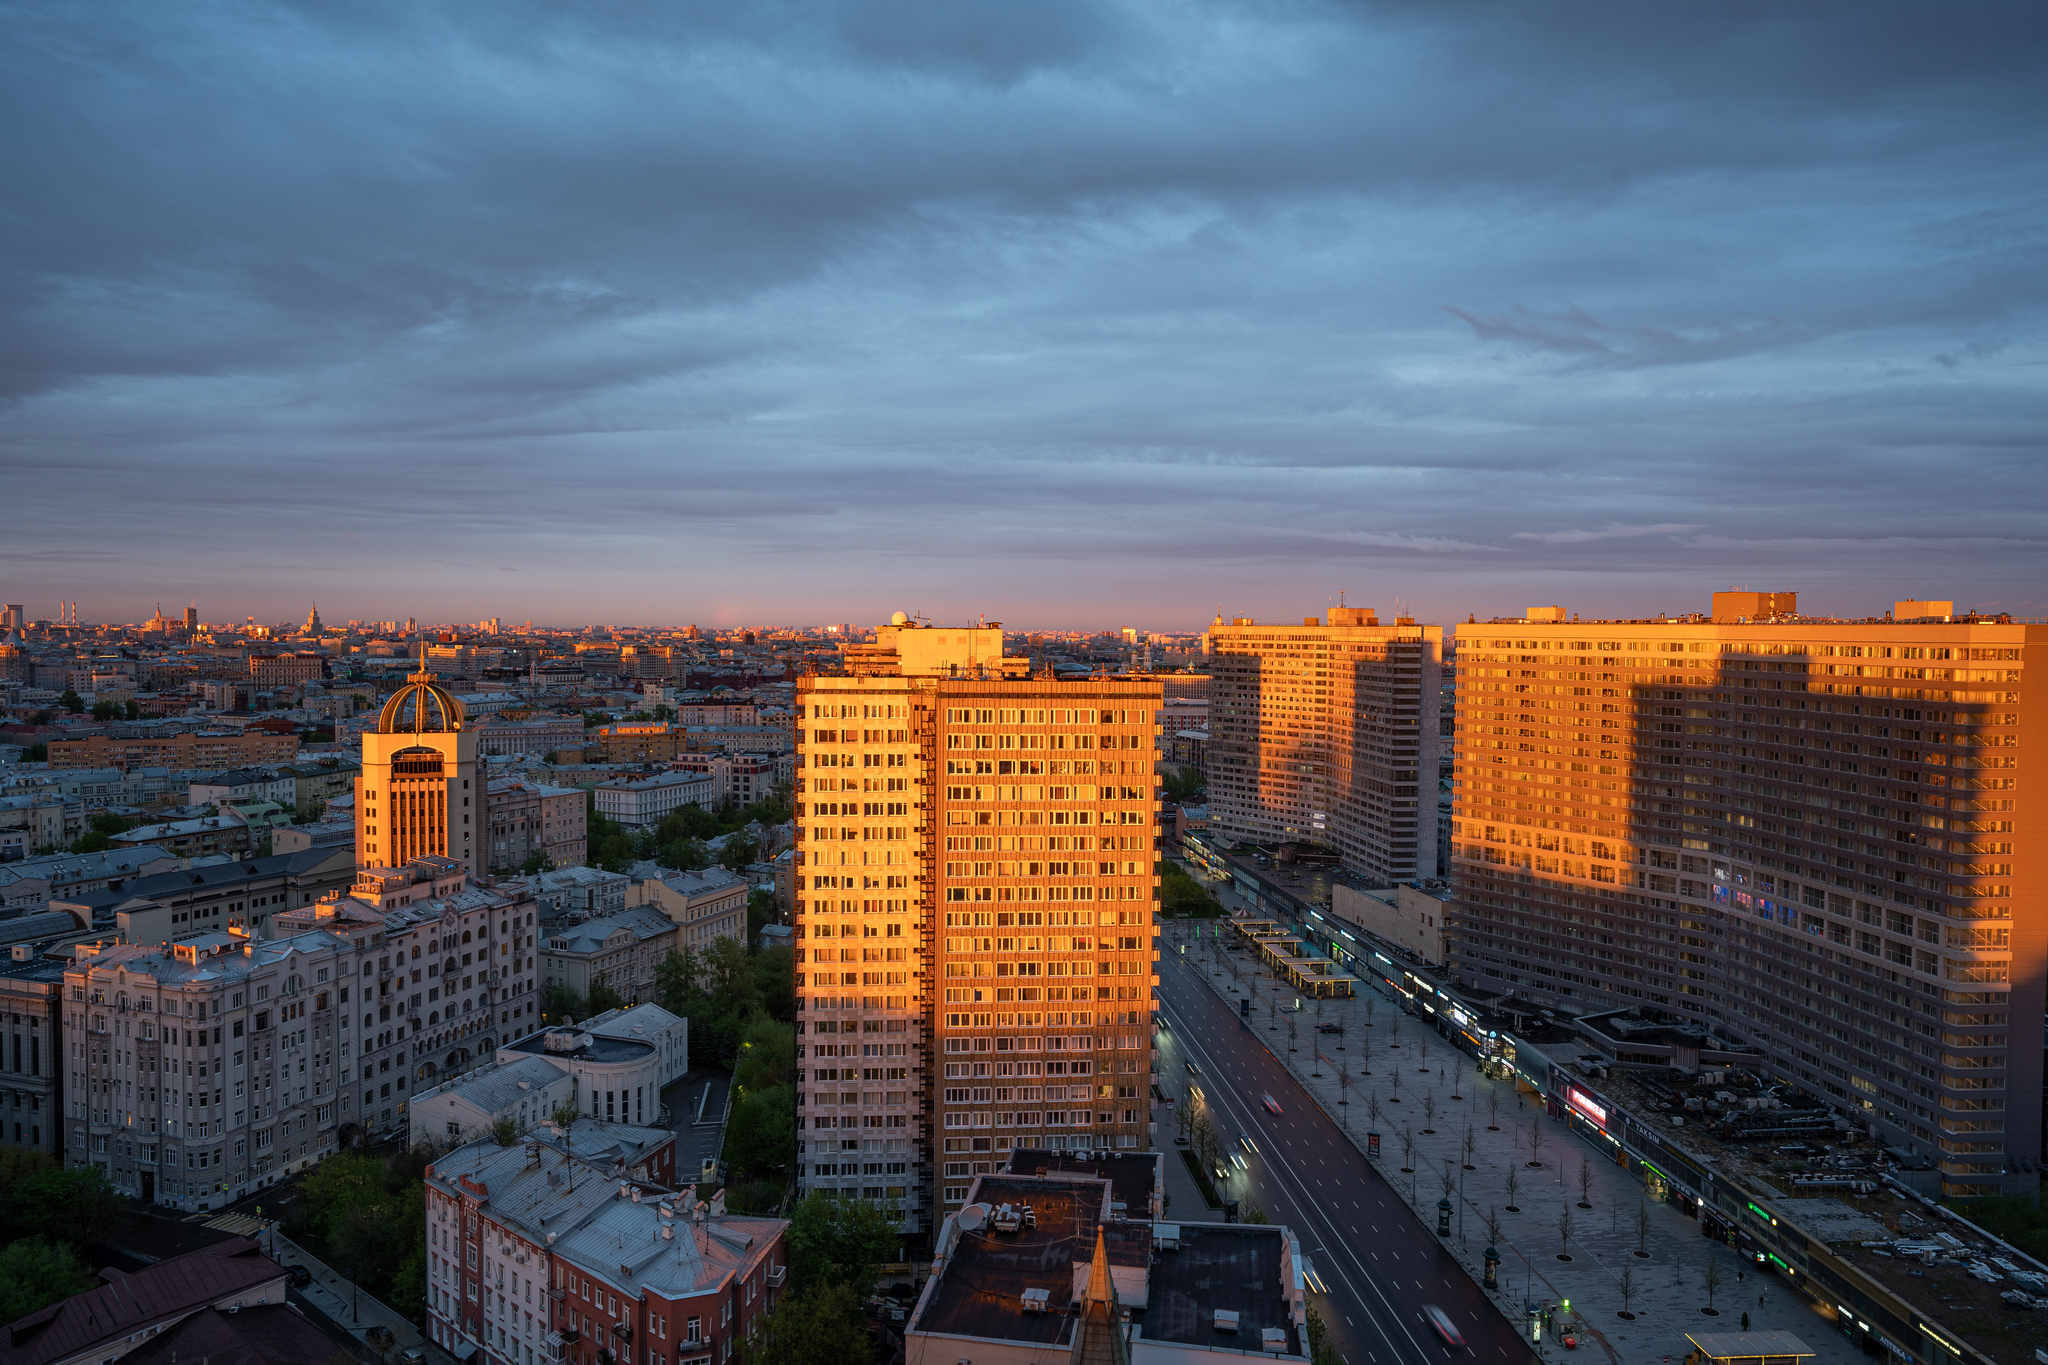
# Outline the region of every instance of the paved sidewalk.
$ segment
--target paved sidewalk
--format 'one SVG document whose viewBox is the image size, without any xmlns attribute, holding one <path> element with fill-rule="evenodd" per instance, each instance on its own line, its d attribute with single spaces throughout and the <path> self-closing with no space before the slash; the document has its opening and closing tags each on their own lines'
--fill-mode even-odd
<svg viewBox="0 0 2048 1365">
<path fill-rule="evenodd" d="M 1489 1211 L 1500 1220 L 1498 1301 L 1513 1320 L 1529 1300 L 1572 1303 L 1580 1349 L 1596 1345 L 1614 1365 L 1654 1365 L 1689 1351 L 1685 1331 L 1739 1331 L 1746 1311 L 1751 1330 L 1791 1330 L 1814 1352 L 1813 1365 L 1850 1365 L 1863 1357 L 1802 1294 L 1720 1244 L 1701 1237 L 1699 1223 L 1669 1206 L 1647 1200 L 1638 1182 L 1559 1123 L 1545 1117 L 1540 1099 L 1477 1073 L 1473 1059 L 1370 987 L 1355 1001 L 1309 1002 L 1299 1014 L 1273 1013 L 1268 1006 L 1292 1002 L 1295 994 L 1247 953 L 1220 952 L 1188 940 L 1187 965 L 1230 1003 L 1251 996 L 1253 1029 L 1363 1150 L 1369 1129 L 1381 1132 L 1380 1168 L 1432 1228 L 1447 1160 L 1456 1186 L 1450 1247 L 1479 1281 Z M 1715 1259 L 1721 1276 L 1710 1317 L 1702 1277 Z M 1170 923 L 1166 956 L 1177 957 L 1190 920 Z M 1403 1131 L 1414 1140 L 1414 1174 L 1403 1173 Z M 1517 1182 L 1516 1213 L 1506 1213 L 1508 1172 Z M 1629 1276 L 1631 1320 L 1623 1320 L 1622 1275 Z M 1342 1036 L 1316 1033 L 1318 1022 L 1345 1025 Z M 1540 1150 L 1530 1152 L 1531 1123 L 1540 1120 Z M 1579 1182 L 1582 1163 L 1591 1181 L 1582 1209 Z M 1473 1143 L 1469 1172 L 1463 1149 L 1468 1129 Z M 1648 1213 L 1647 1232 L 1637 1232 L 1638 1209 Z M 1289 1020 L 1297 1025 L 1290 1052 Z"/>
<path fill-rule="evenodd" d="M 366 1331 L 380 1325 L 392 1333 L 391 1359 L 414 1346 L 423 1350 L 432 1365 L 452 1365 L 452 1357 L 429 1340 L 405 1317 L 366 1292 L 355 1293 L 352 1313 L 352 1282 L 273 1229 L 259 1234 L 274 1259 L 281 1265 L 303 1264 L 314 1277 L 307 1285 L 294 1291 L 358 1340 L 365 1340 Z"/>
</svg>

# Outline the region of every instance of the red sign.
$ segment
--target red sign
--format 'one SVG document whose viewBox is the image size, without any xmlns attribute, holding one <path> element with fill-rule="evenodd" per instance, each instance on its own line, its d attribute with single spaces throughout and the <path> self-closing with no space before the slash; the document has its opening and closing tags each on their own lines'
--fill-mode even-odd
<svg viewBox="0 0 2048 1365">
<path fill-rule="evenodd" d="M 1607 1111 L 1588 1094 L 1575 1086 L 1566 1086 L 1566 1098 L 1571 1107 L 1603 1128 L 1607 1122 Z"/>
</svg>

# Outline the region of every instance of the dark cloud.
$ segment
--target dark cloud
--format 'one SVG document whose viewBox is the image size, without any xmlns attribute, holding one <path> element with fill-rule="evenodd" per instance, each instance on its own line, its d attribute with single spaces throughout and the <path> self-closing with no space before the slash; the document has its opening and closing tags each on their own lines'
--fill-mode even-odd
<svg viewBox="0 0 2048 1365">
<path fill-rule="evenodd" d="M 12 600 L 79 598 L 118 618 L 166 591 L 272 616 L 315 594 L 353 616 L 849 619 L 905 604 L 1039 621 L 1189 625 L 1216 608 L 1295 615 L 1339 588 L 1451 618 L 1571 595 L 1576 610 L 1680 610 L 1719 581 L 1783 582 L 1830 609 L 1862 610 L 1896 592 L 2014 601 L 2043 569 L 2042 320 L 2048 277 L 2043 20 L 2033 6 L 1638 6 L 1232 3 L 701 4 L 9 6 L 0 63 L 0 441 Z"/>
</svg>

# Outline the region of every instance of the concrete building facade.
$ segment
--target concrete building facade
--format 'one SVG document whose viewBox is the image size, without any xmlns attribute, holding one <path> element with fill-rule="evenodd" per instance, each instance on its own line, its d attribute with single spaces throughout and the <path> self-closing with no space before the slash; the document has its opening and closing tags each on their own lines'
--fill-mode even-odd
<svg viewBox="0 0 2048 1365">
<path fill-rule="evenodd" d="M 943 631 L 898 622 L 878 630 L 875 644 L 847 647 L 853 677 L 808 676 L 799 682 L 796 931 L 799 1026 L 799 1179 L 806 1190 L 880 1189 L 913 1237 L 928 1238 L 941 1211 L 963 1202 L 970 1180 L 1019 1147 L 1137 1148 L 1146 1145 L 1154 976 L 1154 721 L 1161 693 L 1157 682 L 1031 680 L 1026 659 L 1002 659 L 1000 627 Z"/>
<path fill-rule="evenodd" d="M 1402 619 L 1386 626 L 1367 608 L 1331 608 L 1326 620 L 1307 619 L 1300 625 L 1258 624 L 1247 618 L 1213 623 L 1209 737 L 1204 754 L 1213 827 L 1224 838 L 1265 844 L 1299 842 L 1323 844 L 1337 851 L 1346 869 L 1381 885 L 1436 877 L 1437 711 L 1443 630 Z"/>
<path fill-rule="evenodd" d="M 486 834 L 485 857 L 492 872 L 516 872 L 532 855 L 540 854 L 553 869 L 582 865 L 587 849 L 587 798 L 581 789 L 552 786 L 523 778 L 489 779 L 486 790 Z"/>
<path fill-rule="evenodd" d="M 2013 1026 L 2042 1017 L 2048 970 L 2048 885 L 2023 761 L 2048 739 L 2048 711 L 2023 705 L 2025 660 L 2048 644 L 2048 626 L 1954 619 L 1944 604 L 1906 603 L 1880 619 L 1824 620 L 1794 616 L 1781 600 L 1736 602 L 1716 593 L 1716 612 L 1675 621 L 1502 621 L 1463 630 L 1456 817 L 1457 979 L 1581 1012 L 1641 1008 L 1762 1050 L 1772 1070 L 1865 1124 L 1890 1144 L 1938 1156 L 1946 1197 L 2032 1193 L 2042 1152 L 2042 1051 L 2037 1034 Z"/>
</svg>

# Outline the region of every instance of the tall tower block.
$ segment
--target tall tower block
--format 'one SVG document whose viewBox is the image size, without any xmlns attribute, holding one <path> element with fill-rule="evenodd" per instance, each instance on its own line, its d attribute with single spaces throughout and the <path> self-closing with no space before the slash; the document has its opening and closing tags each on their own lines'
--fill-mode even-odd
<svg viewBox="0 0 2048 1365">
<path fill-rule="evenodd" d="M 474 869 L 484 806 L 477 765 L 478 737 L 465 728 L 463 704 L 427 673 L 423 660 L 421 670 L 384 704 L 376 732 L 363 734 L 363 766 L 357 780 L 357 865 L 399 867 L 422 855 L 446 855 Z"/>
</svg>

